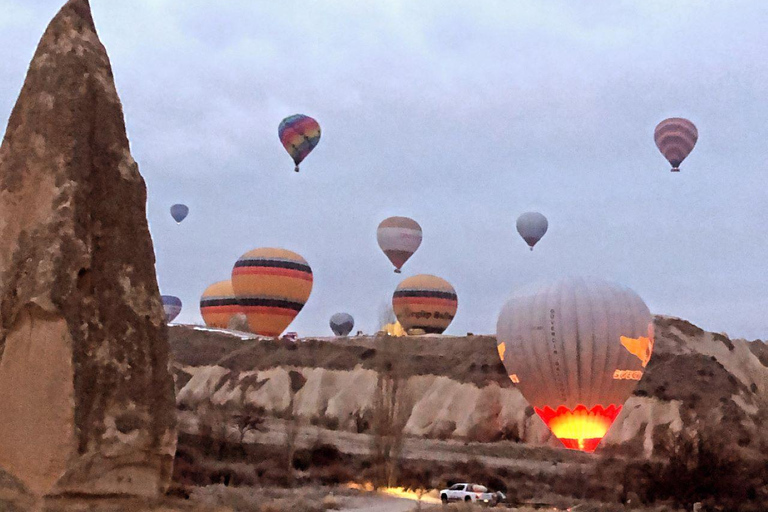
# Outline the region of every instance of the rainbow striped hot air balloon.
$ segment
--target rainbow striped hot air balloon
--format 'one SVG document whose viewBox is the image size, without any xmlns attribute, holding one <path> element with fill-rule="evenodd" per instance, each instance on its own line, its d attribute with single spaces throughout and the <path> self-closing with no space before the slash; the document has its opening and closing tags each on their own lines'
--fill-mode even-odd
<svg viewBox="0 0 768 512">
<path fill-rule="evenodd" d="M 259 248 L 242 255 L 233 268 L 232 281 L 236 296 L 247 318 L 252 332 L 260 335 L 277 337 L 285 330 L 301 310 L 308 299 L 312 290 L 313 280 L 312 270 L 308 264 L 300 255 L 287 250 L 276 248 Z"/>
<path fill-rule="evenodd" d="M 659 123 L 655 129 L 654 136 L 655 143 L 660 151 L 672 166 L 671 172 L 680 172 L 679 168 L 684 159 L 691 153 L 698 139 L 698 132 L 696 126 L 689 120 L 682 118 L 669 118 Z"/>
<path fill-rule="evenodd" d="M 458 304 L 457 295 L 450 283 L 433 275 L 422 274 L 410 277 L 401 282 L 393 296 L 393 309 L 399 322 L 405 330 L 420 329 L 427 333 L 442 334 L 452 321 L 456 313 Z"/>
<path fill-rule="evenodd" d="M 230 322 L 235 315 L 242 312 L 234 292 L 231 280 L 226 280 L 215 283 L 209 286 L 204 292 L 200 300 L 200 308 L 201 314 L 205 323 L 208 327 L 221 328 L 225 329 L 229 327 Z"/>
<path fill-rule="evenodd" d="M 296 114 L 283 119 L 278 128 L 278 133 L 281 143 L 292 158 L 295 164 L 295 172 L 299 172 L 299 165 L 317 145 L 320 139 L 321 131 L 319 124 L 316 120 L 308 116 L 300 114 Z"/>
</svg>

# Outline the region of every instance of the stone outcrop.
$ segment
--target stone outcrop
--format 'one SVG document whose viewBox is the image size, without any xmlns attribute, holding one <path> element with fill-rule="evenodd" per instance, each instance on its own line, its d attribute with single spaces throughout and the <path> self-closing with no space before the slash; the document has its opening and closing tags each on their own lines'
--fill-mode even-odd
<svg viewBox="0 0 768 512">
<path fill-rule="evenodd" d="M 261 410 L 268 416 L 285 417 L 288 405 L 288 371 L 299 369 L 308 381 L 296 397 L 296 414 L 306 422 L 350 432 L 366 432 L 373 412 L 377 382 L 375 354 L 381 343 L 373 338 L 354 337 L 343 340 L 306 340 L 288 347 L 270 340 L 243 340 L 239 334 L 227 338 L 220 331 L 207 333 L 179 326 L 172 331 L 172 346 L 177 362 L 178 403 L 184 411 L 196 411 L 212 406 L 231 412 L 246 408 Z M 760 341 L 731 340 L 725 335 L 707 332 L 683 320 L 660 316 L 656 318 L 656 351 L 634 396 L 629 399 L 602 444 L 625 453 L 650 457 L 663 451 L 670 438 L 684 429 L 704 429 L 740 449 L 761 454 L 768 446 L 768 432 L 762 427 L 768 419 L 768 348 Z M 406 374 L 403 386 L 409 401 L 405 433 L 417 437 L 489 442 L 504 438 L 532 444 L 560 445 L 511 382 L 500 364 L 493 337 L 476 336 L 463 338 L 409 337 L 402 345 Z"/>
<path fill-rule="evenodd" d="M 36 50 L 0 150 L 0 468 L 34 495 L 71 494 L 106 494 L 155 495 L 168 485 L 175 446 L 174 391 L 168 368 L 167 332 L 154 269 L 154 253 L 146 218 L 146 186 L 129 151 L 121 104 L 116 91 L 108 56 L 96 33 L 88 0 L 70 0 L 50 23 Z"/>
</svg>

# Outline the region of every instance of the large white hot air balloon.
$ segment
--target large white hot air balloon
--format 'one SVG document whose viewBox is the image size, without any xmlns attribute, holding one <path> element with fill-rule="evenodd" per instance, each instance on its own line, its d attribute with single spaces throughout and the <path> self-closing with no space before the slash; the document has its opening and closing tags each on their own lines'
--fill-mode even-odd
<svg viewBox="0 0 768 512">
<path fill-rule="evenodd" d="M 588 451 L 594 451 L 641 378 L 653 350 L 653 326 L 651 313 L 641 298 L 631 290 L 620 285 L 593 278 L 569 278 L 552 283 L 527 288 L 515 294 L 503 308 L 497 324 L 498 351 L 511 379 L 541 418 L 566 447 Z"/>
</svg>

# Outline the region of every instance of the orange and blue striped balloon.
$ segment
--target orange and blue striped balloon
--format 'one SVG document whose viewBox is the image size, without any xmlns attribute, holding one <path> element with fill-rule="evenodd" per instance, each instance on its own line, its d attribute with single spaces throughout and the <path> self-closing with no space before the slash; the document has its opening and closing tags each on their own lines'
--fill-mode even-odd
<svg viewBox="0 0 768 512">
<path fill-rule="evenodd" d="M 316 120 L 308 116 L 300 114 L 296 114 L 283 119 L 278 128 L 278 133 L 281 143 L 292 158 L 295 164 L 295 171 L 299 173 L 299 165 L 317 145 L 320 139 L 321 131 L 319 124 Z"/>
<path fill-rule="evenodd" d="M 276 248 L 259 248 L 251 251 L 240 257 L 233 268 L 232 279 L 234 290 L 241 308 L 246 315 L 251 331 L 256 334 L 277 337 L 286 329 L 301 310 L 308 299 L 312 290 L 313 276 L 310 266 L 300 255 L 287 250 Z"/>
<path fill-rule="evenodd" d="M 227 329 L 233 317 L 242 311 L 235 296 L 231 280 L 226 280 L 215 283 L 209 286 L 203 293 L 200 300 L 200 311 L 206 326 L 217 328 Z"/>
<path fill-rule="evenodd" d="M 405 330 L 420 329 L 429 334 L 442 334 L 451 323 L 457 311 L 458 301 L 455 289 L 445 280 L 433 275 L 423 274 L 410 277 L 401 282 L 394 293 L 392 303 L 394 312 L 399 322 Z"/>
</svg>

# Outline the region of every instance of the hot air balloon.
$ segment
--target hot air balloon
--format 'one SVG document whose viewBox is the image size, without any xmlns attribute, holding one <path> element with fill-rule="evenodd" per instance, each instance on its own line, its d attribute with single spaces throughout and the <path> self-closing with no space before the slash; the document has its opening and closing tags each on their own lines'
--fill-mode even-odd
<svg viewBox="0 0 768 512">
<path fill-rule="evenodd" d="M 260 335 L 277 337 L 284 331 L 304 306 L 310 295 L 313 282 L 312 270 L 306 261 L 300 255 L 287 250 L 275 248 L 259 248 L 244 254 L 235 264 L 232 274 L 232 282 L 238 301 L 247 317 L 252 332 Z"/>
<path fill-rule="evenodd" d="M 691 153 L 698 139 L 698 131 L 694 124 L 689 120 L 682 118 L 670 118 L 661 122 L 656 126 L 654 134 L 655 142 L 660 151 L 672 166 L 671 172 L 679 172 L 679 167 L 685 158 Z"/>
<path fill-rule="evenodd" d="M 400 283 L 393 295 L 393 306 L 394 312 L 399 322 L 406 331 L 413 329 L 421 329 L 427 333 L 442 334 L 452 321 L 457 311 L 458 302 L 455 290 L 447 281 L 432 275 L 422 274 L 407 278 Z"/>
<path fill-rule="evenodd" d="M 161 298 L 167 323 L 171 322 L 178 316 L 181 311 L 182 307 L 182 302 L 178 297 L 167 295 L 162 295 Z"/>
<path fill-rule="evenodd" d="M 295 164 L 295 172 L 299 172 L 299 165 L 317 145 L 320 139 L 321 131 L 319 124 L 316 120 L 308 116 L 300 114 L 296 114 L 283 119 L 278 128 L 278 133 L 281 143 L 292 158 Z"/>
<path fill-rule="evenodd" d="M 377 230 L 377 240 L 380 247 L 385 254 L 395 267 L 395 273 L 401 273 L 401 268 L 420 246 L 422 239 L 422 230 L 420 225 L 412 219 L 405 217 L 389 217 L 381 222 Z"/>
<path fill-rule="evenodd" d="M 171 215 L 178 224 L 182 222 L 187 216 L 189 212 L 189 208 L 183 204 L 174 204 L 170 209 Z"/>
<path fill-rule="evenodd" d="M 566 447 L 591 452 L 595 450 L 641 378 L 653 351 L 653 326 L 651 313 L 640 297 L 628 288 L 595 278 L 569 278 L 552 283 L 530 287 L 513 295 L 500 314 L 497 326 L 497 341 L 499 354 L 512 381 L 553 433 Z"/>
<path fill-rule="evenodd" d="M 330 320 L 330 327 L 336 336 L 347 336 L 352 330 L 354 326 L 354 320 L 352 316 L 346 313 L 335 313 Z"/>
<path fill-rule="evenodd" d="M 209 327 L 228 329 L 231 321 L 238 314 L 243 312 L 237 300 L 230 280 L 215 283 L 209 286 L 204 292 L 200 300 L 200 309 L 205 324 Z"/>
<path fill-rule="evenodd" d="M 516 227 L 519 234 L 526 242 L 529 246 L 531 251 L 548 230 L 548 220 L 543 214 L 536 212 L 526 212 L 519 216 L 516 223 Z"/>
</svg>

